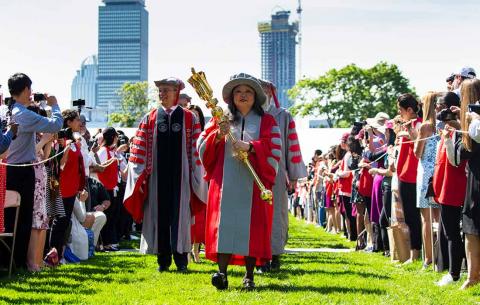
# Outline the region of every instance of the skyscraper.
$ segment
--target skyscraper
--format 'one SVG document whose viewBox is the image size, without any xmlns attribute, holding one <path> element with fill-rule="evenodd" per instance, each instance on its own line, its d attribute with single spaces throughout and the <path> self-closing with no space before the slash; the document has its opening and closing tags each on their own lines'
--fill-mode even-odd
<svg viewBox="0 0 480 305">
<path fill-rule="evenodd" d="M 117 92 L 125 82 L 136 82 L 148 80 L 148 13 L 145 7 L 145 0 L 102 0 L 105 5 L 99 7 L 98 67 L 98 86 L 96 104 L 97 109 L 104 109 L 109 113 L 118 110 L 120 105 L 120 101 Z"/>
<path fill-rule="evenodd" d="M 298 22 L 289 23 L 290 11 L 281 10 L 272 15 L 270 22 L 260 22 L 258 25 L 261 41 L 261 54 L 262 78 L 273 82 L 277 87 L 279 101 L 282 107 L 288 108 L 292 105 L 288 98 L 287 91 L 295 85 L 296 53 L 296 38 L 298 31 Z"/>
<path fill-rule="evenodd" d="M 97 85 L 98 63 L 96 55 L 92 55 L 83 60 L 81 65 L 80 70 L 77 70 L 76 75 L 72 82 L 71 89 L 71 99 L 74 100 L 80 99 L 84 99 L 88 107 L 94 108 L 96 101 Z M 91 120 L 92 118 L 88 112 L 87 115 Z M 94 120 L 98 120 L 100 118 L 94 118 Z"/>
</svg>

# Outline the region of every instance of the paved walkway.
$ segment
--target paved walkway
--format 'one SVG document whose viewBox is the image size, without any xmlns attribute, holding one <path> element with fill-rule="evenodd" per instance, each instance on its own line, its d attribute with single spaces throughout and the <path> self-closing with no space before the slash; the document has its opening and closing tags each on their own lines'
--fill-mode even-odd
<svg viewBox="0 0 480 305">
<path fill-rule="evenodd" d="M 349 249 L 327 248 L 288 248 L 284 250 L 286 254 L 307 253 L 348 253 L 353 252 L 356 250 L 354 249 Z M 119 251 L 120 253 L 125 252 L 139 252 L 139 250 L 137 249 L 122 249 Z M 203 253 L 203 250 L 200 252 Z"/>
<path fill-rule="evenodd" d="M 285 248 L 285 253 L 289 254 L 302 253 L 348 253 L 353 252 L 356 250 L 354 249 L 348 249 L 328 248 L 287 248 L 286 250 Z"/>
</svg>

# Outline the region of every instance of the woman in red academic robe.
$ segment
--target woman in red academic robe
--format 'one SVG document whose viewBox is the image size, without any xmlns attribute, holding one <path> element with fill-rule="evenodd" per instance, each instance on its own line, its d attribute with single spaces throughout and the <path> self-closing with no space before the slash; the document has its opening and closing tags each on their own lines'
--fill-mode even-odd
<svg viewBox="0 0 480 305">
<path fill-rule="evenodd" d="M 234 156 L 236 151 L 248 152 L 250 162 L 266 188 L 271 190 L 275 179 L 282 145 L 280 135 L 280 130 L 272 116 L 264 112 L 261 106 L 267 100 L 257 79 L 247 74 L 242 73 L 233 76 L 223 89 L 223 98 L 228 105 L 228 120 L 222 122 L 212 119 L 200 137 L 197 146 L 209 183 L 206 226 L 206 258 L 218 262 L 219 272 L 212 275 L 212 284 L 219 289 L 228 289 L 227 268 L 229 264 L 246 265 L 246 274 L 243 281 L 244 288 L 249 289 L 255 288 L 253 272 L 255 265 L 259 266 L 271 259 L 271 230 L 273 207 L 260 198 L 260 191 L 246 166 Z M 226 137 L 228 130 L 232 132 L 236 139 L 234 143 Z"/>
</svg>

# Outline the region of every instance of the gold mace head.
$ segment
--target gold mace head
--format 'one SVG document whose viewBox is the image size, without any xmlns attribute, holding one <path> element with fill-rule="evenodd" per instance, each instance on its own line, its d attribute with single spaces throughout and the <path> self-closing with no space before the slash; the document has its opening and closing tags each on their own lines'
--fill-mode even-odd
<svg viewBox="0 0 480 305">
<path fill-rule="evenodd" d="M 188 81 L 192 86 L 195 90 L 200 98 L 205 101 L 209 101 L 212 99 L 213 95 L 213 91 L 209 84 L 203 71 L 198 72 L 197 73 L 193 67 L 191 70 L 192 71 L 192 75 L 188 80 Z"/>
<path fill-rule="evenodd" d="M 263 201 L 267 201 L 270 204 L 272 204 L 273 196 L 272 191 L 268 190 L 269 189 L 265 189 L 261 191 L 261 198 Z"/>
</svg>

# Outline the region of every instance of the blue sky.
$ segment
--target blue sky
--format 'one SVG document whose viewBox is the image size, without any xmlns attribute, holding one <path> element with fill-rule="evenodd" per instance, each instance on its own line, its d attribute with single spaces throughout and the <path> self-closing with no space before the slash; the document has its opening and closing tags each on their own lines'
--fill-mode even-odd
<svg viewBox="0 0 480 305">
<path fill-rule="evenodd" d="M 444 90 L 444 78 L 466 64 L 480 70 L 479 57 L 480 41 L 476 32 L 480 25 L 478 15 L 479 1 L 371 0 L 329 0 L 303 0 L 304 13 L 303 26 L 303 74 L 308 77 L 316 77 L 331 68 L 339 68 L 350 63 L 355 63 L 363 67 L 368 67 L 382 60 L 397 64 L 420 94 L 430 90 Z M 230 75 L 241 71 L 260 76 L 260 45 L 256 22 L 268 20 L 276 4 L 295 13 L 297 0 L 251 0 L 233 1 L 227 0 L 181 1 L 145 0 L 150 16 L 149 81 L 172 75 L 187 79 L 191 66 L 205 71 L 219 97 L 221 88 Z M 0 0 L 2 14 L 0 60 L 0 84 L 5 88 L 8 77 L 15 72 L 21 71 L 30 75 L 34 82 L 34 90 L 54 93 L 65 106 L 70 100 L 70 86 L 76 71 L 85 57 L 97 53 L 97 19 L 100 0 Z"/>
</svg>

